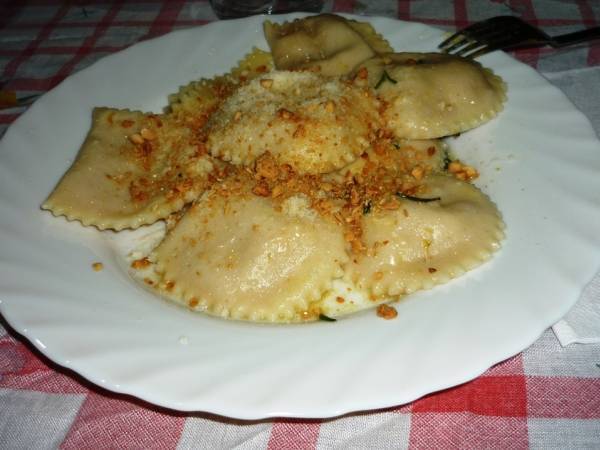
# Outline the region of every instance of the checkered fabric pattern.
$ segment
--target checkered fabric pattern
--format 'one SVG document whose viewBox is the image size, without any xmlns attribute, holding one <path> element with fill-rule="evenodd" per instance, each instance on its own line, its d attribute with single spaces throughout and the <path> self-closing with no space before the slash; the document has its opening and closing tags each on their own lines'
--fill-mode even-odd
<svg viewBox="0 0 600 450">
<path fill-rule="evenodd" d="M 550 330 L 524 352 L 494 367 L 470 383 L 430 395 L 410 404 L 385 410 L 358 413 L 331 420 L 270 420 L 247 422 L 203 414 L 184 414 L 163 409 L 126 396 L 110 393 L 57 366 L 36 352 L 0 318 L 0 448 L 232 448 L 306 449 L 321 448 L 600 448 L 600 345 L 561 347 Z M 141 41 L 180 28 L 198 26 L 216 19 L 207 1 L 158 0 L 116 1 L 14 1 L 0 2 L 0 82 L 21 97 L 46 92 L 75 71 L 83 69 L 101 57 Z M 593 0 L 481 0 L 429 1 L 383 0 L 377 1 L 328 0 L 323 11 L 385 16 L 426 23 L 451 30 L 494 15 L 518 15 L 554 35 L 600 25 L 600 2 Z M 558 52 L 547 49 L 523 50 L 514 55 L 538 69 L 552 82 L 563 89 L 579 108 L 588 114 L 598 132 L 600 128 L 600 42 Z M 17 108 L 0 111 L 0 135 L 23 111 Z"/>
</svg>

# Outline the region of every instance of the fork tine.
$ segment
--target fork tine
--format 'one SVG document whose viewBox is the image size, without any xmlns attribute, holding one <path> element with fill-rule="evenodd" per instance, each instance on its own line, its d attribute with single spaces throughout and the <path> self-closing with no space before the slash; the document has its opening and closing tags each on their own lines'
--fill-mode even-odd
<svg viewBox="0 0 600 450">
<path fill-rule="evenodd" d="M 472 43 L 453 53 L 454 55 L 468 57 L 467 54 L 468 55 L 477 50 L 488 47 L 488 44 L 478 41 L 473 41 Z"/>
<path fill-rule="evenodd" d="M 498 50 L 502 48 L 498 46 L 490 46 L 486 45 L 486 46 L 481 47 L 467 54 L 463 54 L 462 57 L 469 59 L 474 59 L 478 58 L 478 57 L 496 50 Z"/>
<path fill-rule="evenodd" d="M 488 43 L 482 47 L 474 49 L 470 52 L 466 52 L 461 55 L 462 57 L 473 59 L 486 53 L 501 49 L 507 49 L 515 45 L 520 43 L 520 39 L 515 37 L 509 36 L 507 38 L 493 42 Z"/>
<path fill-rule="evenodd" d="M 504 42 L 511 38 L 505 36 L 505 30 L 487 30 L 485 34 L 477 34 L 477 36 L 472 36 L 471 42 L 473 43 L 452 53 L 458 56 L 461 56 L 483 46 L 493 45 L 496 42 Z"/>
<path fill-rule="evenodd" d="M 438 45 L 438 48 L 443 49 L 448 46 L 452 44 L 457 40 L 459 39 L 463 41 L 466 37 L 463 32 L 465 30 L 459 30 L 443 41 Z"/>
<path fill-rule="evenodd" d="M 457 47 L 453 45 L 458 42 L 462 42 L 466 39 L 474 40 L 476 36 L 485 35 L 490 33 L 494 33 L 496 29 L 492 22 L 488 19 L 480 22 L 476 22 L 464 28 L 457 31 L 438 45 L 438 48 L 442 49 L 446 52 L 452 51 Z"/>
<path fill-rule="evenodd" d="M 448 47 L 441 50 L 445 53 L 448 53 L 455 52 L 458 50 L 462 49 L 463 47 L 471 45 L 474 41 L 471 39 L 465 36 Z"/>
<path fill-rule="evenodd" d="M 475 31 L 485 25 L 485 21 L 483 22 L 477 22 L 472 24 L 457 31 L 438 45 L 438 48 L 443 48 L 453 44 L 456 39 L 460 38 L 462 40 L 469 36 L 469 33 Z"/>
</svg>

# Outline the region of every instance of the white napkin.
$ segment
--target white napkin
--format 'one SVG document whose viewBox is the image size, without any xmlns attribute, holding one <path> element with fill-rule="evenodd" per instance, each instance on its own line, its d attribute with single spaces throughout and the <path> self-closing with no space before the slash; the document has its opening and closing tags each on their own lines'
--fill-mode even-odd
<svg viewBox="0 0 600 450">
<path fill-rule="evenodd" d="M 594 278 L 585 288 L 580 298 L 576 304 L 563 319 L 556 323 L 552 328 L 554 333 L 563 347 L 573 343 L 589 344 L 600 343 L 600 272 Z"/>
</svg>

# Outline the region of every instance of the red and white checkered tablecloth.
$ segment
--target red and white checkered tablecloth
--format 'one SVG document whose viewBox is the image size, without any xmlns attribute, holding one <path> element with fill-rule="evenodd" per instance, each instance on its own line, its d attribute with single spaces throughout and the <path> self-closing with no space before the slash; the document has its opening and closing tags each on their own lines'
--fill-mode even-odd
<svg viewBox="0 0 600 450">
<path fill-rule="evenodd" d="M 600 344 L 561 346 L 549 330 L 526 351 L 496 366 L 470 383 L 427 396 L 410 404 L 381 411 L 358 413 L 331 420 L 268 420 L 247 422 L 204 414 L 186 414 L 166 410 L 129 397 L 107 392 L 48 361 L 0 320 L 0 448 L 239 448 L 529 448 L 600 448 Z M 114 1 L 4 1 L 0 3 L 0 81 L 21 96 L 46 92 L 70 74 L 108 54 L 143 40 L 180 28 L 199 26 L 216 19 L 207 1 L 160 0 Z M 515 14 L 555 34 L 600 25 L 600 3 L 596 0 L 483 0 L 427 1 L 385 0 L 366 2 L 351 0 L 329 0 L 323 10 L 394 17 L 451 29 L 495 15 Z M 547 49 L 520 51 L 515 56 L 540 70 L 550 81 L 564 90 L 574 103 L 588 115 L 598 133 L 600 129 L 600 42 L 557 52 Z M 9 109 L 0 111 L 0 135 L 24 110 Z"/>
</svg>

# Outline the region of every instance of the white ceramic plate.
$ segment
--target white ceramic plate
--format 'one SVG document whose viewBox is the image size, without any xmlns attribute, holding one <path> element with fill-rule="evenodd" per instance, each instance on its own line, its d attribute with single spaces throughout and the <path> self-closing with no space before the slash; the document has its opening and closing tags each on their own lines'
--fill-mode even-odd
<svg viewBox="0 0 600 450">
<path fill-rule="evenodd" d="M 451 142 L 460 157 L 481 169 L 477 183 L 499 205 L 508 228 L 503 249 L 490 263 L 448 284 L 410 296 L 398 305 L 398 319 L 385 322 L 370 311 L 336 322 L 286 326 L 268 326 L 217 320 L 167 304 L 131 281 L 110 233 L 103 233 L 50 216 L 38 207 L 70 164 L 90 125 L 90 112 L 95 105 L 159 111 L 166 103 L 166 96 L 190 80 L 226 71 L 255 45 L 267 49 L 261 30 L 262 17 L 220 22 L 147 41 L 106 58 L 70 78 L 37 101 L 7 132 L 0 145 L 0 310 L 13 327 L 50 358 L 109 390 L 131 394 L 156 404 L 180 410 L 204 411 L 245 419 L 279 416 L 322 417 L 401 404 L 438 390 L 472 380 L 492 365 L 522 351 L 571 307 L 600 264 L 598 224 L 600 220 L 600 146 L 586 118 L 558 91 L 531 69 L 500 53 L 481 59 L 508 82 L 509 102 L 498 119 Z M 380 18 L 367 19 L 399 50 L 432 51 L 444 33 L 426 26 Z M 94 273 L 90 264 L 102 260 L 106 269 Z"/>
</svg>

